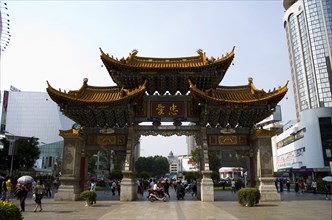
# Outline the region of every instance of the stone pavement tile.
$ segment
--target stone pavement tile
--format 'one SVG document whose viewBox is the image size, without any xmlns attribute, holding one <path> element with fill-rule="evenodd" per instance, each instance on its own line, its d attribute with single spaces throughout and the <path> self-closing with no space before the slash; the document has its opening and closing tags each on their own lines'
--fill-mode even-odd
<svg viewBox="0 0 332 220">
<path fill-rule="evenodd" d="M 24 220 L 89 220 L 136 219 L 171 219 L 169 220 L 178 219 L 194 220 L 207 219 L 240 219 L 285 220 L 290 219 L 295 220 L 299 219 L 302 220 L 321 219 L 328 220 L 332 219 L 332 200 L 325 200 L 325 195 L 319 195 L 305 194 L 297 196 L 294 194 L 284 194 L 283 201 L 271 202 L 261 202 L 255 207 L 241 207 L 229 192 L 222 192 L 217 195 L 218 200 L 214 202 L 202 202 L 190 197 L 184 200 L 180 200 L 172 199 L 166 202 L 159 201 L 151 202 L 142 198 L 138 201 L 126 202 L 122 202 L 118 201 L 118 197 L 106 198 L 103 200 L 102 196 L 98 196 L 97 204 L 92 207 L 85 207 L 85 201 L 55 201 L 52 199 L 43 198 L 43 211 L 34 213 L 35 202 L 29 197 L 26 202 L 26 212 L 23 213 Z M 11 200 L 19 206 L 19 201 L 15 199 Z"/>
</svg>

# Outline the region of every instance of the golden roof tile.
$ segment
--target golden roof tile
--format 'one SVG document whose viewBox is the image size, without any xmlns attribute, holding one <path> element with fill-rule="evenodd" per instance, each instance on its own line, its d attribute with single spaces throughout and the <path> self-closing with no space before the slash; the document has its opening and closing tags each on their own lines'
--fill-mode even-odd
<svg viewBox="0 0 332 220">
<path fill-rule="evenodd" d="M 173 58 L 163 58 L 145 57 L 141 57 L 137 56 L 138 50 L 134 49 L 127 58 L 121 58 L 120 60 L 106 54 L 100 48 L 101 54 L 101 58 L 104 63 L 110 63 L 116 66 L 125 68 L 144 69 L 147 71 L 154 69 L 186 69 L 190 68 L 192 69 L 199 68 L 203 68 L 221 65 L 225 65 L 229 66 L 232 61 L 234 57 L 234 52 L 235 46 L 230 53 L 227 53 L 219 58 L 212 57 L 208 58 L 203 50 L 199 49 L 197 50 L 198 56 L 185 57 Z"/>
<path fill-rule="evenodd" d="M 280 101 L 284 96 L 288 89 L 287 87 L 288 81 L 285 86 L 277 88 L 272 91 L 266 92 L 263 90 L 259 90 L 254 86 L 252 78 L 249 78 L 249 82 L 248 85 L 236 86 L 219 86 L 215 89 L 210 89 L 203 91 L 199 89 L 189 80 L 191 94 L 192 94 L 213 103 L 222 104 L 246 104 L 244 105 L 259 103 L 268 102 L 272 102 L 276 103 Z"/>
<path fill-rule="evenodd" d="M 63 102 L 80 104 L 89 105 L 115 105 L 123 103 L 128 101 L 140 95 L 144 95 L 145 91 L 146 81 L 138 88 L 129 90 L 115 86 L 111 87 L 97 87 L 88 85 L 88 80 L 84 78 L 84 82 L 82 86 L 79 90 L 70 91 L 67 93 L 66 91 L 62 92 L 61 90 L 57 90 L 50 86 L 51 85 L 47 82 L 48 86 L 47 91 L 52 99 L 57 103 Z"/>
</svg>

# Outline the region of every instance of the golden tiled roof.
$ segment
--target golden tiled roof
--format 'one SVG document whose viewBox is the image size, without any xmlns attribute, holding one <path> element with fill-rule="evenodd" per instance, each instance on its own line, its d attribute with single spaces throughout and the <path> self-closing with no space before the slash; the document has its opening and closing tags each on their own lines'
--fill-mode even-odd
<svg viewBox="0 0 332 220">
<path fill-rule="evenodd" d="M 224 55 L 219 58 L 212 57 L 208 58 L 203 50 L 199 49 L 197 50 L 198 56 L 185 57 L 175 58 L 163 58 L 141 57 L 137 56 L 138 51 L 135 49 L 130 53 L 128 57 L 119 59 L 104 53 L 100 48 L 101 58 L 106 66 L 111 65 L 121 68 L 140 69 L 144 69 L 145 71 L 167 70 L 184 70 L 189 69 L 193 70 L 199 68 L 215 67 L 220 65 L 224 67 L 225 65 L 229 66 L 234 58 L 234 46 L 232 51 Z"/>
<path fill-rule="evenodd" d="M 279 88 L 272 91 L 266 92 L 263 90 L 259 90 L 254 86 L 252 78 L 249 78 L 249 82 L 248 85 L 229 87 L 231 86 L 219 86 L 215 89 L 208 89 L 204 91 L 198 89 L 190 80 L 190 88 L 191 94 L 201 98 L 209 102 L 220 104 L 233 104 L 237 105 L 238 104 L 245 105 L 259 103 L 263 103 L 268 102 L 277 103 L 283 98 L 286 93 L 288 89 L 287 87 L 288 81 L 285 86 Z"/>
<path fill-rule="evenodd" d="M 145 95 L 145 88 L 146 82 L 138 88 L 129 90 L 123 88 L 115 87 L 117 86 L 111 87 L 97 87 L 88 85 L 88 80 L 84 78 L 84 82 L 82 86 L 79 90 L 69 91 L 69 92 L 53 89 L 47 81 L 48 85 L 47 91 L 50 96 L 55 102 L 59 104 L 64 102 L 73 104 L 86 105 L 118 105 L 127 102 L 127 101 L 136 97 L 140 95 Z"/>
</svg>

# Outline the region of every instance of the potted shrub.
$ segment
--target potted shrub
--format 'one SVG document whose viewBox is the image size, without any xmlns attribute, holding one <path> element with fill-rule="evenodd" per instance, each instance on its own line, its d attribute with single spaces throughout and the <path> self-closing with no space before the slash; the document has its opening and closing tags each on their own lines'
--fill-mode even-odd
<svg viewBox="0 0 332 220">
<path fill-rule="evenodd" d="M 88 190 L 84 190 L 86 191 L 81 192 L 80 197 L 84 199 L 85 199 L 86 203 L 86 206 L 91 206 L 96 200 L 97 195 L 95 191 Z"/>
<path fill-rule="evenodd" d="M 257 205 L 259 202 L 261 196 L 259 190 L 255 188 L 250 188 L 244 188 L 240 189 L 237 193 L 238 201 L 242 206 L 247 206 L 251 207 Z"/>
<path fill-rule="evenodd" d="M 19 209 L 15 204 L 11 202 L 7 202 L 0 200 L 0 220 L 22 220 L 23 218 L 21 213 Z"/>
</svg>

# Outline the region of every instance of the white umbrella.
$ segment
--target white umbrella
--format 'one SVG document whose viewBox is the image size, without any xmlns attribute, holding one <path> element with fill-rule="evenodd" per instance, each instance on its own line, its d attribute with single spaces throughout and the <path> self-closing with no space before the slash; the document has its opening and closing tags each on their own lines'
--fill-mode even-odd
<svg viewBox="0 0 332 220">
<path fill-rule="evenodd" d="M 29 176 L 25 175 L 27 176 L 22 176 L 16 180 L 18 181 L 16 182 L 23 184 L 30 184 L 35 180 L 30 176 Z"/>
<path fill-rule="evenodd" d="M 322 179 L 322 180 L 328 182 L 332 182 L 332 176 L 327 176 Z"/>
</svg>

